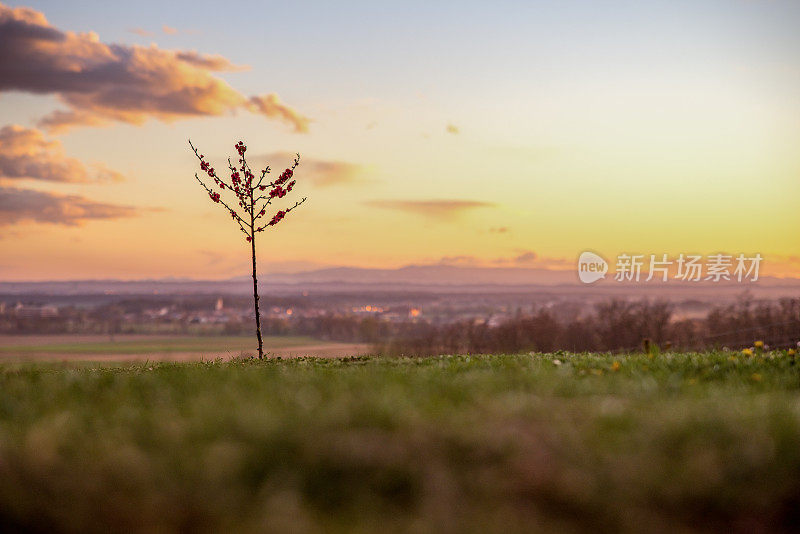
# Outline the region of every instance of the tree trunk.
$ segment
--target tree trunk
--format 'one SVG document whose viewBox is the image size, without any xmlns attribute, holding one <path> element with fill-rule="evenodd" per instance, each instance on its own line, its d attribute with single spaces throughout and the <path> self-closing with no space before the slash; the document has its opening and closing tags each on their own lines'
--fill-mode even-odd
<svg viewBox="0 0 800 534">
<path fill-rule="evenodd" d="M 263 360 L 263 345 L 260 322 L 259 301 L 258 289 L 257 282 L 256 261 L 255 236 L 255 232 L 253 232 L 251 239 L 252 269 L 254 306 L 255 312 L 256 331 L 258 342 L 258 358 Z"/>
</svg>

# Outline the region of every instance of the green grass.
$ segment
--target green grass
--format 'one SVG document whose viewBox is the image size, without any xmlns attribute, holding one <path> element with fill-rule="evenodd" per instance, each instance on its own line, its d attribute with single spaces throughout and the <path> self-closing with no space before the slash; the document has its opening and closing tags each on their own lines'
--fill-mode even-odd
<svg viewBox="0 0 800 534">
<path fill-rule="evenodd" d="M 256 345 L 255 336 L 249 336 L 169 337 L 134 340 L 127 339 L 116 341 L 107 340 L 72 342 L 68 343 L 58 342 L 44 342 L 36 344 L 0 346 L 0 355 L 7 354 L 21 355 L 34 354 L 136 354 L 190 352 L 227 352 L 255 351 Z M 320 341 L 305 337 L 265 336 L 263 340 L 265 350 L 272 348 L 280 348 L 319 344 Z M 43 342 L 47 338 L 42 337 Z"/>
<path fill-rule="evenodd" d="M 0 365 L 0 522 L 7 530 L 85 532 L 177 531 L 196 532 L 610 532 L 791 531 L 800 519 L 800 372 L 790 357 L 777 353 L 749 358 L 729 353 L 613 356 L 592 354 L 457 356 L 417 359 L 286 360 L 124 365 L 19 363 Z"/>
</svg>

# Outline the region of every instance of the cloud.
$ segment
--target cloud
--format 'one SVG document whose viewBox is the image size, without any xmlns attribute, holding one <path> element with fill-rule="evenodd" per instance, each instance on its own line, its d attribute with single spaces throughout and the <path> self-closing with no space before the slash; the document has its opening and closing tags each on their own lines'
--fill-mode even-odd
<svg viewBox="0 0 800 534">
<path fill-rule="evenodd" d="M 498 268 L 527 268 L 550 269 L 562 270 L 574 268 L 574 260 L 565 258 L 543 257 L 533 251 L 525 250 L 509 256 L 503 257 L 488 258 L 471 255 L 463 255 L 445 256 L 438 259 L 432 264 L 439 265 L 443 265 L 467 267 Z"/>
<path fill-rule="evenodd" d="M 528 250 L 518 251 L 515 256 L 504 258 L 498 258 L 492 261 L 496 264 L 505 265 L 511 265 L 519 267 L 556 268 L 556 269 L 571 268 L 574 266 L 574 261 L 566 258 L 548 257 L 543 257 L 533 251 Z"/>
<path fill-rule="evenodd" d="M 148 47 L 102 43 L 96 33 L 74 33 L 51 26 L 41 12 L 28 8 L 12 8 L 0 3 L 0 91 L 20 91 L 37 94 L 55 94 L 68 107 L 41 119 L 40 126 L 55 132 L 78 126 L 98 126 L 114 121 L 139 125 L 151 118 L 167 122 L 185 118 L 222 115 L 243 109 L 289 124 L 297 132 L 308 132 L 309 119 L 280 101 L 276 94 L 248 97 L 243 95 L 213 73 L 237 68 L 222 56 L 206 55 L 191 51 L 164 50 L 152 44 Z"/>
<path fill-rule="evenodd" d="M 534 263 L 538 263 L 542 260 L 535 251 L 523 250 L 522 251 L 518 251 L 516 255 L 511 257 L 502 257 L 491 260 L 493 264 L 508 265 L 514 265 L 518 266 L 525 265 L 529 265 Z"/>
<path fill-rule="evenodd" d="M 459 255 L 455 256 L 445 256 L 439 259 L 437 263 L 439 265 L 462 266 L 479 266 L 481 263 L 477 257 L 469 255 Z"/>
<path fill-rule="evenodd" d="M 573 269 L 575 264 L 574 259 L 559 257 L 537 257 L 535 261 L 536 265 L 540 267 L 552 269 Z"/>
<path fill-rule="evenodd" d="M 204 258 L 203 262 L 205 267 L 212 268 L 212 267 L 229 266 L 233 260 L 234 263 L 241 263 L 238 257 L 232 258 L 231 254 L 221 252 L 212 250 L 198 250 L 197 252 Z"/>
<path fill-rule="evenodd" d="M 254 112 L 259 113 L 271 118 L 276 118 L 293 126 L 296 132 L 300 133 L 304 133 L 308 132 L 310 119 L 300 114 L 296 111 L 281 102 L 277 94 L 273 93 L 263 96 L 256 96 L 252 97 L 247 101 L 247 105 L 250 110 Z"/>
<path fill-rule="evenodd" d="M 365 203 L 367 206 L 403 211 L 414 214 L 437 219 L 452 219 L 457 217 L 467 211 L 479 208 L 493 207 L 494 204 L 481 201 L 457 200 L 372 200 Z"/>
<path fill-rule="evenodd" d="M 762 273 L 772 276 L 783 277 L 800 278 L 800 256 L 792 255 L 767 255 L 762 262 L 760 268 Z M 745 253 L 746 258 L 755 257 L 755 253 Z"/>
<path fill-rule="evenodd" d="M 167 35 L 176 35 L 181 33 L 186 34 L 195 34 L 198 32 L 195 30 L 180 30 L 176 28 L 166 25 L 162 25 L 161 31 Z M 139 27 L 129 28 L 130 32 L 143 37 L 151 37 L 155 36 L 155 32 Z"/>
<path fill-rule="evenodd" d="M 96 202 L 79 196 L 69 195 L 59 195 L 45 192 L 5 187 L 0 187 L 0 226 L 10 225 L 22 221 L 29 221 L 70 226 L 77 226 L 88 220 L 107 219 L 116 219 L 135 215 L 138 211 L 133 207 Z"/>
<path fill-rule="evenodd" d="M 515 257 L 514 257 L 512 261 L 517 264 L 531 263 L 537 260 L 538 256 L 535 252 L 531 251 L 527 251 Z"/>
<path fill-rule="evenodd" d="M 337 161 L 326 161 L 312 160 L 307 167 L 310 169 L 310 178 L 314 185 L 321 187 L 362 183 L 371 182 L 363 176 L 363 167 L 359 165 L 347 162 Z"/>
<path fill-rule="evenodd" d="M 302 156 L 298 170 L 298 177 L 302 180 L 307 180 L 317 187 L 327 187 L 334 186 L 367 184 L 375 181 L 366 176 L 367 170 L 364 166 L 350 162 L 331 160 L 321 160 Z M 260 168 L 269 163 L 274 171 L 279 171 L 292 162 L 296 154 L 285 152 L 275 152 L 254 158 L 258 161 Z"/>
<path fill-rule="evenodd" d="M 201 68 L 213 71 L 240 71 L 249 70 L 249 66 L 232 64 L 228 59 L 220 55 L 216 54 L 211 55 L 201 54 L 195 51 L 178 51 L 176 57 L 180 60 L 194 65 Z"/>
<path fill-rule="evenodd" d="M 129 29 L 130 32 L 143 37 L 150 37 L 154 35 L 154 33 L 145 29 L 137 27 Z"/>
<path fill-rule="evenodd" d="M 41 131 L 11 124 L 0 129 L 0 180 L 9 179 L 13 180 L 26 179 L 61 182 L 120 181 L 124 177 L 119 173 L 107 168 L 101 164 L 91 164 L 91 171 L 82 162 L 64 155 L 61 143 L 56 140 L 47 140 Z"/>
<path fill-rule="evenodd" d="M 459 127 L 451 123 L 450 123 L 446 125 L 445 131 L 450 134 L 456 135 L 460 133 L 460 131 Z"/>
</svg>

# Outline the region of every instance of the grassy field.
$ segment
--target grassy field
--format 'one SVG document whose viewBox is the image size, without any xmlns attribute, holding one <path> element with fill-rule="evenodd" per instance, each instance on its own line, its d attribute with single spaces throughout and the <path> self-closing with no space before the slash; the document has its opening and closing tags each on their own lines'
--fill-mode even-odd
<svg viewBox="0 0 800 534">
<path fill-rule="evenodd" d="M 792 357 L 781 354 L 718 353 L 614 356 L 587 354 L 451 356 L 422 359 L 313 359 L 116 365 L 15 363 L 0 365 L 0 521 L 5 531 L 122 532 L 476 532 L 731 532 L 791 531 L 800 521 L 800 372 Z"/>
<path fill-rule="evenodd" d="M 33 359 L 96 359 L 99 355 L 106 359 L 149 359 L 153 360 L 170 359 L 192 359 L 224 357 L 230 358 L 244 354 L 256 354 L 256 338 L 252 336 L 196 336 L 120 335 L 115 336 L 99 335 L 23 336 L 0 336 L 0 360 L 12 358 Z M 309 337 L 265 336 L 263 340 L 265 352 L 274 352 L 278 355 L 305 349 L 313 355 L 323 355 L 328 351 L 335 355 L 341 355 L 339 349 L 346 347 L 353 353 L 355 344 L 341 344 L 318 340 Z M 365 346 L 359 350 L 367 351 Z"/>
</svg>

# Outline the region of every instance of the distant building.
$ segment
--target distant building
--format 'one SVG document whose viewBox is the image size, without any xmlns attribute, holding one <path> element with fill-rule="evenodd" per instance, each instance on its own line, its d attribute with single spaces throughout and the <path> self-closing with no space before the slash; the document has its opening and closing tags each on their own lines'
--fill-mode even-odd
<svg viewBox="0 0 800 534">
<path fill-rule="evenodd" d="M 215 311 L 222 311 L 224 307 L 223 300 L 221 297 L 217 299 L 215 307 Z"/>
<path fill-rule="evenodd" d="M 358 314 L 376 314 L 384 312 L 384 308 L 380 306 L 374 305 L 366 305 L 362 306 L 358 306 L 352 307 L 352 312 Z"/>
<path fill-rule="evenodd" d="M 57 317 L 59 314 L 57 307 L 50 305 L 44 305 L 40 306 L 36 305 L 25 305 L 20 302 L 15 306 L 14 311 L 16 316 L 22 318 L 48 318 Z"/>
</svg>

